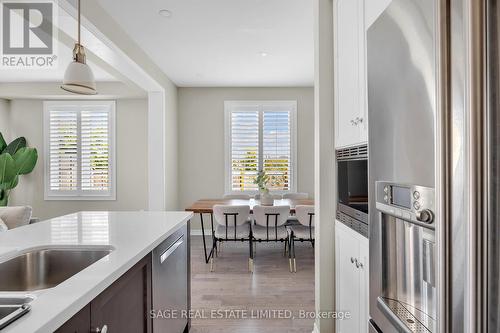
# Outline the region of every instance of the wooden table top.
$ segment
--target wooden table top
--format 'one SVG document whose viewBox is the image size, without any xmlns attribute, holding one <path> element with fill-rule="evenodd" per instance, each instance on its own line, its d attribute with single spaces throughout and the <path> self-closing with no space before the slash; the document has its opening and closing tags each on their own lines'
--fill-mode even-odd
<svg viewBox="0 0 500 333">
<path fill-rule="evenodd" d="M 254 206 L 260 204 L 259 200 L 252 199 L 248 200 L 238 199 L 202 199 L 197 201 L 190 206 L 185 209 L 187 211 L 191 211 L 195 213 L 213 213 L 213 205 L 249 205 L 252 212 Z M 291 209 L 291 213 L 295 211 L 295 206 L 300 205 L 314 205 L 314 200 L 308 199 L 281 199 L 273 201 L 275 206 L 285 205 L 289 205 Z"/>
</svg>

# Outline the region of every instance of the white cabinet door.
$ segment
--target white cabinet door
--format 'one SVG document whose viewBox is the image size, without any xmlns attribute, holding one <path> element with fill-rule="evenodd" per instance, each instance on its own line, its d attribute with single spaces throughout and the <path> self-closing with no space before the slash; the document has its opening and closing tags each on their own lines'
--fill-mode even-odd
<svg viewBox="0 0 500 333">
<path fill-rule="evenodd" d="M 336 147 L 341 147 L 353 145 L 364 142 L 362 130 L 364 129 L 363 123 L 366 123 L 365 108 L 366 101 L 365 48 L 364 7 L 364 0 L 336 0 L 335 55 L 335 91 L 336 137 Z"/>
<path fill-rule="evenodd" d="M 357 258 L 359 251 L 358 241 L 342 228 L 337 225 L 336 232 L 336 306 L 337 311 L 350 312 L 351 315 L 350 319 L 337 320 L 337 333 L 356 333 L 360 332 L 360 306 L 359 302 L 360 296 L 360 278 L 359 269 L 356 268 L 354 260 Z"/>
<path fill-rule="evenodd" d="M 369 317 L 369 243 L 368 239 L 362 238 L 359 243 L 359 254 L 358 259 L 359 263 L 360 285 L 360 332 L 368 332 L 369 328 L 369 323 L 368 325 Z"/>
<path fill-rule="evenodd" d="M 336 311 L 349 311 L 351 314 L 351 318 L 347 320 L 337 320 L 337 333 L 368 333 L 369 307 L 369 240 L 357 233 L 340 222 L 336 221 Z"/>
</svg>

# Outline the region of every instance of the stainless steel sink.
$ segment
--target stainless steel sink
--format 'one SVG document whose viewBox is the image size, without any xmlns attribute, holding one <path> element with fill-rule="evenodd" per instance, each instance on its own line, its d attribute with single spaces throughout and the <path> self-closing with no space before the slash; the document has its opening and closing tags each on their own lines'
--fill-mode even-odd
<svg viewBox="0 0 500 333">
<path fill-rule="evenodd" d="M 109 254 L 113 249 L 79 249 L 42 249 L 30 251 L 0 263 L 0 291 L 32 291 L 50 288 L 57 285 Z"/>
<path fill-rule="evenodd" d="M 20 297 L 0 297 L 0 330 L 14 321 L 29 311 L 30 307 L 29 303 L 34 299 L 26 296 L 22 296 Z"/>
</svg>

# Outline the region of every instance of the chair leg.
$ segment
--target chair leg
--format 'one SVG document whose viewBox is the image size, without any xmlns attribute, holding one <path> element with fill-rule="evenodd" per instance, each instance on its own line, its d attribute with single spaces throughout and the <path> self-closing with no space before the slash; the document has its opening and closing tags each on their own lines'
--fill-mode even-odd
<svg viewBox="0 0 500 333">
<path fill-rule="evenodd" d="M 292 238 L 292 243 L 293 259 L 293 269 L 296 274 L 297 271 L 296 261 L 295 244 L 295 240 L 296 239 Z"/>
<path fill-rule="evenodd" d="M 290 272 L 293 273 L 292 258 L 292 250 L 291 248 L 292 244 L 293 234 L 289 236 L 288 245 L 288 250 L 289 268 Z"/>
<path fill-rule="evenodd" d="M 253 260 L 254 254 L 253 243 L 252 238 L 250 238 L 249 243 L 249 255 L 250 253 L 248 265 L 249 272 L 253 273 L 253 264 L 254 266 Z"/>
<path fill-rule="evenodd" d="M 285 240 L 284 252 L 283 256 L 285 256 L 286 258 L 287 252 L 288 242 L 288 238 L 286 239 Z"/>
<path fill-rule="evenodd" d="M 217 240 L 214 236 L 213 240 L 212 251 L 212 255 L 210 259 L 210 272 L 214 272 L 214 254 L 216 254 L 217 248 Z"/>
</svg>

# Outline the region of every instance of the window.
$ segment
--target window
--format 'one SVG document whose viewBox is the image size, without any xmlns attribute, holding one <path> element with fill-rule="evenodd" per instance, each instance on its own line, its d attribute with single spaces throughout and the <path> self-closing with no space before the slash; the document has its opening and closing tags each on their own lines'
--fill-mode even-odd
<svg viewBox="0 0 500 333">
<path fill-rule="evenodd" d="M 276 192 L 294 192 L 296 188 L 296 101 L 290 101 L 240 102 L 225 102 L 226 172 L 226 193 L 239 193 L 244 192 L 255 193 L 259 190 L 253 182 L 259 170 L 264 170 L 270 178 L 269 190 Z"/>
<path fill-rule="evenodd" d="M 45 169 L 45 200 L 114 200 L 116 191 L 114 158 L 115 140 L 115 101 L 46 101 L 44 105 Z"/>
</svg>

